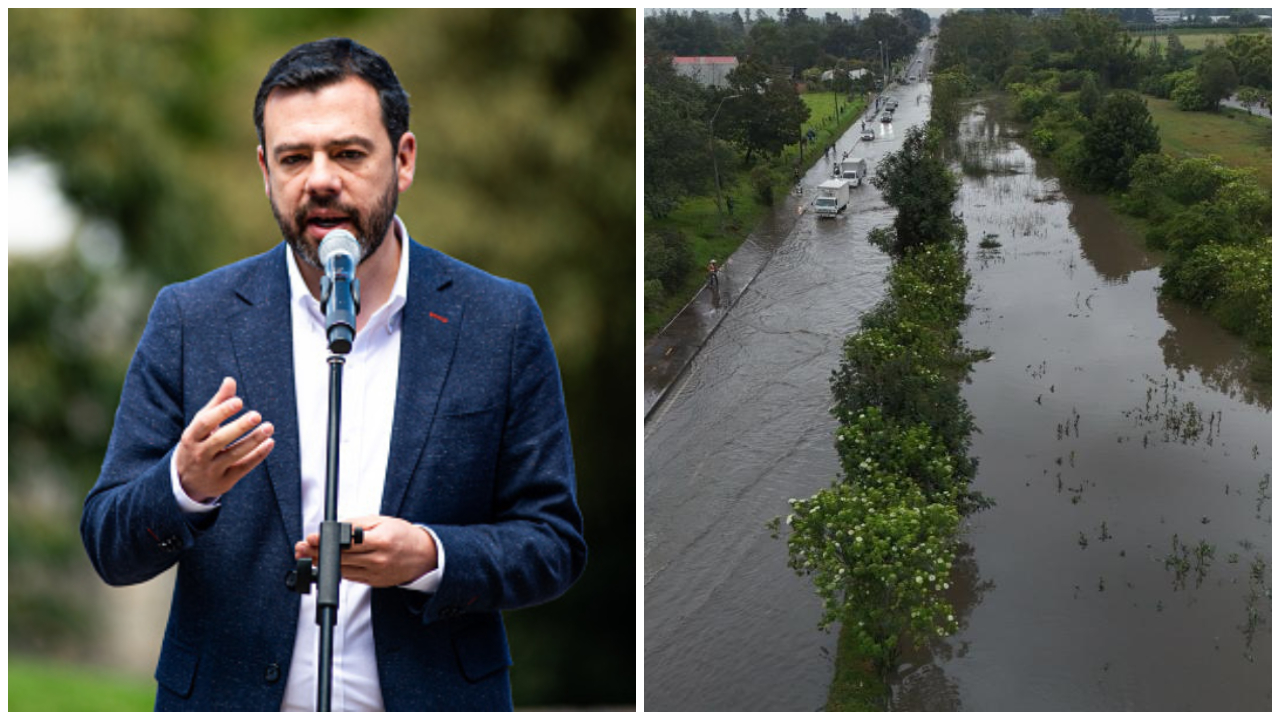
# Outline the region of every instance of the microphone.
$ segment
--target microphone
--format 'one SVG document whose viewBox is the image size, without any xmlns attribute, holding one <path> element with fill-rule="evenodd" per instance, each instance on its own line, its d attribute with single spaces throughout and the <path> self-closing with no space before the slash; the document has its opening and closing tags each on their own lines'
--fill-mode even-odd
<svg viewBox="0 0 1280 720">
<path fill-rule="evenodd" d="M 359 284 L 355 271 L 362 254 L 361 246 L 351 233 L 343 229 L 336 229 L 325 236 L 319 247 L 319 255 L 325 273 L 321 280 L 321 308 L 325 315 L 326 331 L 330 352 L 344 355 L 350 351 L 356 334 L 356 320 L 359 309 Z"/>
</svg>

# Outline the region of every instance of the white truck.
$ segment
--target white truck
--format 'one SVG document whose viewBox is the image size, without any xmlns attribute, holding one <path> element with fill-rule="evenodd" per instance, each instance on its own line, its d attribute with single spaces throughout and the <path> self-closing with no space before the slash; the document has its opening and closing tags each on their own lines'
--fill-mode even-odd
<svg viewBox="0 0 1280 720">
<path fill-rule="evenodd" d="M 867 174 L 867 168 L 865 159 L 861 158 L 846 158 L 840 162 L 839 169 L 839 178 L 849 181 L 852 186 L 859 186 L 863 181 Z"/>
<path fill-rule="evenodd" d="M 818 197 L 814 200 L 815 209 L 819 217 L 834 217 L 847 206 L 850 198 L 850 183 L 845 180 L 828 180 L 818 185 Z"/>
</svg>

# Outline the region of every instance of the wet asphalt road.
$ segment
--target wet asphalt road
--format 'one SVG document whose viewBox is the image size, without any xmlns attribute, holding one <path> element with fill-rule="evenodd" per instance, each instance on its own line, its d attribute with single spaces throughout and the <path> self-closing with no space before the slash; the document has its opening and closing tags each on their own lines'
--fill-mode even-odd
<svg viewBox="0 0 1280 720">
<path fill-rule="evenodd" d="M 893 215 L 870 183 L 854 189 L 850 207 L 838 219 L 818 219 L 809 209 L 817 184 L 831 176 L 831 161 L 822 158 L 806 175 L 800 216 L 767 263 L 719 322 L 712 334 L 645 423 L 644 706 L 646 710 L 817 710 L 823 706 L 831 677 L 835 635 L 816 630 L 821 606 L 807 579 L 798 578 L 786 565 L 785 540 L 772 538 L 765 524 L 788 511 L 787 498 L 811 495 L 834 480 L 839 466 L 832 442 L 828 377 L 838 365 L 843 339 L 856 328 L 861 315 L 881 300 L 889 259 L 865 241 L 868 230 L 891 223 Z M 861 143 L 857 121 L 838 144 L 838 152 L 866 158 L 872 175 L 881 157 L 898 149 L 907 128 L 927 121 L 929 85 L 922 83 L 889 89 L 900 102 L 893 124 L 874 123 L 876 140 Z"/>
</svg>

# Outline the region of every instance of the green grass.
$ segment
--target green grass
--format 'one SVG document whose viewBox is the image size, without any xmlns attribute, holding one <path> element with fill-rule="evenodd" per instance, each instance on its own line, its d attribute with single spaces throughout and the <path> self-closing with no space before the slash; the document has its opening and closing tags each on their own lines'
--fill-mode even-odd
<svg viewBox="0 0 1280 720">
<path fill-rule="evenodd" d="M 837 645 L 837 656 L 835 664 L 835 672 L 830 688 L 825 710 L 829 712 L 851 712 L 884 711 L 889 694 L 889 688 L 870 662 L 861 656 L 856 647 L 853 632 L 846 633 L 842 626 Z"/>
<path fill-rule="evenodd" d="M 151 711 L 154 705 L 155 687 L 154 682 L 142 681 L 105 670 L 67 664 L 49 660 L 13 657 L 9 657 L 8 690 L 8 708 L 9 712 L 30 711 Z"/>
<path fill-rule="evenodd" d="M 737 182 L 722 187 L 722 195 L 733 198 L 733 214 L 724 213 L 724 230 L 720 229 L 720 219 L 714 196 L 689 198 L 666 218 L 656 220 L 646 217 L 646 232 L 664 229 L 677 229 L 683 232 L 690 243 L 695 265 L 680 288 L 671 294 L 661 307 L 645 313 L 645 337 L 651 337 L 670 321 L 698 290 L 706 278 L 705 267 L 710 259 L 715 258 L 720 264 L 737 249 L 769 209 L 757 201 L 749 183 L 749 175 L 741 172 Z"/>
<path fill-rule="evenodd" d="M 1201 51 L 1205 49 L 1209 42 L 1213 42 L 1220 47 L 1224 46 L 1228 39 L 1237 34 L 1261 34 L 1270 35 L 1270 30 L 1263 28 L 1244 28 L 1233 31 L 1225 31 L 1220 29 L 1198 28 L 1196 29 L 1182 29 L 1174 31 L 1185 49 L 1192 51 Z M 1164 49 L 1167 44 L 1168 31 L 1157 31 L 1154 35 L 1157 45 Z M 1151 41 L 1152 32 L 1143 32 L 1139 35 L 1144 39 L 1141 48 L 1143 51 Z"/>
<path fill-rule="evenodd" d="M 1249 169 L 1263 188 L 1270 189 L 1272 176 L 1271 162 L 1271 119 L 1235 111 L 1207 112 L 1190 112 L 1179 110 L 1174 102 L 1146 96 L 1147 106 L 1160 132 L 1162 151 L 1180 157 L 1218 155 L 1228 166 Z"/>
</svg>

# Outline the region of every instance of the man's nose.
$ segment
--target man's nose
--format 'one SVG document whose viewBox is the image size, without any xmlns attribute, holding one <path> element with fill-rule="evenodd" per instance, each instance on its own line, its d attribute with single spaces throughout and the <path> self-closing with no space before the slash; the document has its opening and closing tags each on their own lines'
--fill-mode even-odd
<svg viewBox="0 0 1280 720">
<path fill-rule="evenodd" d="M 330 161 L 326 155 L 319 153 L 312 161 L 308 169 L 305 189 L 308 194 L 321 196 L 332 195 L 338 195 L 341 191 L 341 180 L 338 167 Z"/>
</svg>

